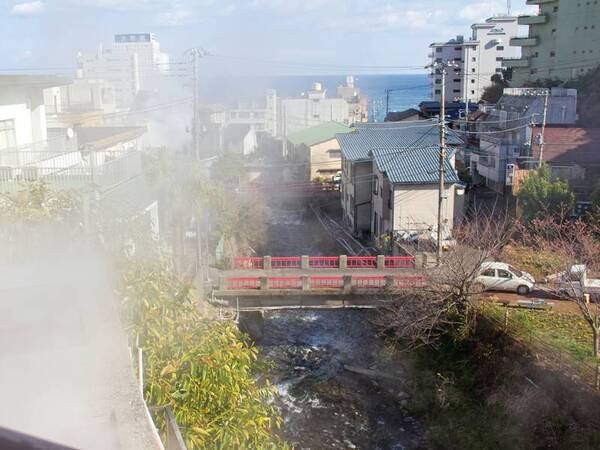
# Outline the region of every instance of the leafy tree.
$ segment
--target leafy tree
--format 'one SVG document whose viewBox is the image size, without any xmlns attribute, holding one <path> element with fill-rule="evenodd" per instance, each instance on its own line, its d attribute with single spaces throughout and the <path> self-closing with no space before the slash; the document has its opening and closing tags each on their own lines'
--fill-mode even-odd
<svg viewBox="0 0 600 450">
<path fill-rule="evenodd" d="M 138 336 L 144 353 L 145 396 L 148 403 L 158 406 L 170 405 L 189 449 L 228 449 L 233 448 L 262 449 L 287 447 L 272 432 L 280 425 L 281 420 L 271 402 L 275 391 L 267 382 L 259 384 L 256 379 L 262 366 L 257 351 L 239 331 L 233 322 L 208 320 L 201 317 L 190 290 L 171 270 L 160 264 L 149 270 L 134 264 L 124 276 L 124 306 L 131 331 Z M 164 424 L 158 416 L 157 420 L 164 434 Z"/>
<path fill-rule="evenodd" d="M 550 168 L 544 164 L 539 169 L 532 171 L 523 179 L 518 194 L 518 200 L 523 212 L 523 216 L 526 221 L 530 221 L 535 218 L 546 215 L 554 216 L 563 215 L 573 207 L 575 200 L 574 195 L 567 182 L 557 179 L 551 179 L 550 172 Z"/>
<path fill-rule="evenodd" d="M 482 95 L 482 100 L 491 103 L 496 103 L 502 97 L 504 88 L 508 87 L 509 85 L 508 81 L 500 74 L 494 74 L 491 78 L 492 84 L 485 89 Z"/>
<path fill-rule="evenodd" d="M 15 192 L 0 193 L 0 244 L 3 248 L 2 255 L 6 258 L 12 258 L 18 255 L 22 257 L 26 255 L 31 251 L 39 251 L 45 246 L 57 241 L 57 237 L 64 236 L 70 238 L 80 233 L 82 220 L 79 197 L 70 191 L 60 190 L 52 190 L 43 181 L 34 181 L 25 184 Z"/>
</svg>

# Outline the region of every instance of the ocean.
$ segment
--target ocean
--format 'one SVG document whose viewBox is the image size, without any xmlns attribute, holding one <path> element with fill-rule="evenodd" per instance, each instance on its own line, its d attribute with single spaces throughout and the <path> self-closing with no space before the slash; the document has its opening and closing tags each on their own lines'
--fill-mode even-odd
<svg viewBox="0 0 600 450">
<path fill-rule="evenodd" d="M 264 101 L 265 91 L 270 88 L 276 89 L 279 96 L 284 97 L 298 96 L 303 92 L 309 90 L 314 82 L 319 82 L 327 91 L 329 96 L 335 96 L 337 86 L 345 83 L 346 75 L 305 75 L 301 76 L 254 77 L 233 77 L 206 78 L 200 80 L 201 101 L 211 104 L 222 104 L 228 106 L 234 106 L 238 104 L 252 104 L 261 105 Z M 400 75 L 363 75 L 355 76 L 355 85 L 369 98 L 370 120 L 379 122 L 384 120 L 386 105 L 386 89 L 398 89 L 390 94 L 390 110 L 397 111 L 415 107 L 421 102 L 430 99 L 430 89 L 428 76 L 424 74 L 404 74 Z"/>
</svg>

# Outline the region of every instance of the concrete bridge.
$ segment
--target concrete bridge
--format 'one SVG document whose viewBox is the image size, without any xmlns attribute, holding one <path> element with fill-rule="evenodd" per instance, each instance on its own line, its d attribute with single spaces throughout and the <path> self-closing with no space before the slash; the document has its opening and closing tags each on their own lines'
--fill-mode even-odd
<svg viewBox="0 0 600 450">
<path fill-rule="evenodd" d="M 374 308 L 381 304 L 380 300 L 385 294 L 398 290 L 415 288 L 424 285 L 424 277 L 416 272 L 413 257 L 360 256 L 356 257 L 343 255 L 337 256 L 305 256 L 277 257 L 235 258 L 233 270 L 222 272 L 218 285 L 213 291 L 213 301 L 218 305 L 245 311 L 273 309 L 328 308 Z"/>
</svg>

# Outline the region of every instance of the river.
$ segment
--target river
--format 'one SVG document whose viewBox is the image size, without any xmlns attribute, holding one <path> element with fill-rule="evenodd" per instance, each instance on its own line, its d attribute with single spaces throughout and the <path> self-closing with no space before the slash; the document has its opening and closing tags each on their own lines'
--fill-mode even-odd
<svg viewBox="0 0 600 450">
<path fill-rule="evenodd" d="M 272 367 L 268 377 L 275 384 L 280 395 L 277 404 L 284 419 L 280 435 L 297 449 L 406 449 L 419 447 L 422 433 L 418 424 L 406 409 L 408 400 L 403 388 L 406 370 L 400 357 L 386 349 L 371 325 L 370 316 L 376 312 L 364 310 L 297 310 L 266 313 L 263 338 L 257 343 Z M 272 222 L 269 231 L 271 241 L 269 248 L 271 255 L 324 254 L 339 251 L 308 213 L 294 213 Z M 345 366 L 373 369 L 389 374 L 397 375 L 397 379 L 377 379 L 347 371 Z"/>
</svg>

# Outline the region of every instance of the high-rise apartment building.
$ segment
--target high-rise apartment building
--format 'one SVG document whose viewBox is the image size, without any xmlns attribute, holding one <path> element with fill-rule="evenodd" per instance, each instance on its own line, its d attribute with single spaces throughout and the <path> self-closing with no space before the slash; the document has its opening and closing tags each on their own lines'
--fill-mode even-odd
<svg viewBox="0 0 600 450">
<path fill-rule="evenodd" d="M 114 88 L 117 106 L 121 108 L 130 106 L 138 92 L 144 90 L 150 90 L 160 77 L 169 72 L 169 58 L 168 54 L 161 52 L 160 45 L 155 35 L 151 33 L 141 34 L 118 34 L 114 36 L 114 41 L 108 49 L 100 46 L 96 55 L 90 58 L 80 57 L 79 62 L 80 75 L 87 79 L 102 79 L 112 84 Z"/>
<path fill-rule="evenodd" d="M 446 42 L 431 43 L 431 63 L 451 62 L 456 66 L 449 68 L 446 80 L 446 101 L 469 101 L 476 102 L 480 100 L 486 87 L 492 84 L 491 77 L 496 73 L 502 72 L 502 61 L 506 58 L 515 58 L 520 56 L 520 47 L 511 45 L 510 40 L 518 34 L 517 18 L 510 16 L 498 16 L 487 19 L 484 23 L 477 23 L 472 25 L 472 34 L 470 39 L 459 36 Z M 433 80 L 432 91 L 432 98 L 436 101 L 440 101 L 442 79 L 440 70 L 433 68 L 431 75 Z"/>
<path fill-rule="evenodd" d="M 600 65 L 600 0 L 527 0 L 527 5 L 539 5 L 538 15 L 519 16 L 518 24 L 529 26 L 527 36 L 513 38 L 510 44 L 522 47 L 522 57 L 504 61 L 503 66 L 513 68 L 512 84 L 517 87 L 536 80 L 555 79 L 565 81 L 576 77 Z"/>
</svg>

